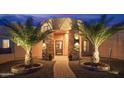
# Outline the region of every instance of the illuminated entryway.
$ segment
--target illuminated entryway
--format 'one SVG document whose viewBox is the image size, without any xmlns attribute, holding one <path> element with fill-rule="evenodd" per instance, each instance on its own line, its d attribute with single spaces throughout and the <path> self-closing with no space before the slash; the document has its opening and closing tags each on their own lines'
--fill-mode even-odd
<svg viewBox="0 0 124 93">
<path fill-rule="evenodd" d="M 54 38 L 53 36 L 54 40 L 54 52 L 55 56 L 68 56 L 68 48 L 69 40 L 69 36 L 68 32 L 70 31 L 56 31 L 54 34 Z"/>
<path fill-rule="evenodd" d="M 52 28 L 54 32 L 48 37 L 50 38 L 47 38 L 44 42 L 46 46 L 45 45 L 45 50 L 44 47 L 42 53 L 45 54 L 45 52 L 47 56 L 52 56 L 54 58 L 56 56 L 67 56 L 71 58 L 72 59 L 76 59 L 76 60 L 83 55 L 88 55 L 89 53 L 89 48 L 90 50 L 89 46 L 90 46 L 88 41 L 84 40 L 80 34 L 79 31 L 74 28 L 77 23 L 77 22 L 81 22 L 80 20 L 76 20 L 69 18 L 52 18 L 54 19 L 49 19 L 44 25 L 43 27 L 42 25 L 42 29 L 46 29 L 48 30 L 50 26 Z"/>
<path fill-rule="evenodd" d="M 49 29 L 48 26 L 48 25 L 52 25 L 51 26 L 53 29 L 54 33 L 53 33 L 49 36 L 50 37 L 46 39 L 44 43 L 47 45 L 45 47 L 47 48 L 43 49 L 42 53 L 43 52 L 44 54 L 44 51 L 48 54 L 52 55 L 53 57 L 58 56 L 68 56 L 69 54 L 69 34 L 72 28 L 71 29 L 72 25 L 72 20 L 69 18 L 52 18 L 54 19 L 49 19 L 44 25 L 42 28 L 43 29 Z"/>
</svg>

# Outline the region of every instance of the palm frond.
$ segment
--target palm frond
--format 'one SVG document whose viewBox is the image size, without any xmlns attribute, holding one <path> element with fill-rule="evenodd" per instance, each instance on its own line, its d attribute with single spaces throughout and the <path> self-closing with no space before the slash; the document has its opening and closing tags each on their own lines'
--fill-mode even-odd
<svg viewBox="0 0 124 93">
<path fill-rule="evenodd" d="M 32 46 L 39 42 L 43 40 L 51 33 L 52 33 L 52 28 L 48 29 L 48 31 L 43 32 L 41 31 L 41 27 L 43 26 L 46 21 L 44 23 L 37 25 L 39 26 L 34 26 L 33 24 L 33 20 L 30 16 L 30 19 L 29 17 L 24 25 L 20 22 L 13 23 L 8 21 L 9 20 L 3 19 L 0 20 L 4 25 L 4 27 L 10 28 L 9 33 L 11 35 L 10 39 L 15 43 L 20 46 L 26 50 L 27 45 L 28 46 Z M 50 26 L 50 25 L 51 24 L 47 25 Z"/>
<path fill-rule="evenodd" d="M 98 22 L 93 24 L 92 22 L 92 24 L 87 22 L 84 23 L 84 30 L 82 27 L 82 23 L 79 27 L 80 29 L 83 34 L 83 37 L 87 38 L 92 44 L 98 46 L 99 47 L 107 38 L 111 37 L 111 36 L 119 31 L 124 30 L 124 21 L 116 24 L 110 27 L 109 27 L 106 25 L 114 19 L 112 18 L 108 18 L 108 20 L 106 15 L 102 15 L 99 21 Z"/>
</svg>

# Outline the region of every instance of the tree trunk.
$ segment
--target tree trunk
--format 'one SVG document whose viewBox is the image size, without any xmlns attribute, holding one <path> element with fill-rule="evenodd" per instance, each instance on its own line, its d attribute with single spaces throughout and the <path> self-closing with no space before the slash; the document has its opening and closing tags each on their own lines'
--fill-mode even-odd
<svg viewBox="0 0 124 93">
<path fill-rule="evenodd" d="M 32 48 L 30 48 L 26 50 L 25 59 L 25 65 L 28 65 L 26 66 L 31 65 L 32 65 Z"/>
<path fill-rule="evenodd" d="M 94 47 L 93 60 L 94 63 L 99 63 L 100 61 L 99 53 L 98 46 L 96 46 Z"/>
</svg>

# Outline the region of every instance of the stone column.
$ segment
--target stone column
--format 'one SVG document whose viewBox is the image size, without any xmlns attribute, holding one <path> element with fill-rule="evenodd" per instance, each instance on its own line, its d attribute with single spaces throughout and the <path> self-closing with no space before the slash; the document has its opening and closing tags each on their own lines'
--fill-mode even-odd
<svg viewBox="0 0 124 93">
<path fill-rule="evenodd" d="M 69 56 L 71 52 L 72 52 L 74 48 L 74 32 L 73 31 L 69 31 L 69 44 L 68 51 L 69 55 L 68 53 Z"/>
<path fill-rule="evenodd" d="M 53 55 L 54 57 L 54 39 L 53 41 L 54 34 L 51 34 L 50 37 L 46 42 L 46 46 L 47 52 Z"/>
<path fill-rule="evenodd" d="M 49 56 L 52 56 L 53 59 L 54 55 L 54 42 L 53 38 L 54 34 L 50 34 L 52 35 L 49 35 L 49 38 L 45 40 L 46 46 L 46 50 L 43 52 L 45 56 L 44 59 L 47 60 L 49 59 Z"/>
</svg>

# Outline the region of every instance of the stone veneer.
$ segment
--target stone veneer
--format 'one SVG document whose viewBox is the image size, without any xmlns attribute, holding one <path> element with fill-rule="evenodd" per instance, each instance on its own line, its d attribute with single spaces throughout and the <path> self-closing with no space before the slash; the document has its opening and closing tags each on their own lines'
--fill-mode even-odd
<svg viewBox="0 0 124 93">
<path fill-rule="evenodd" d="M 54 53 L 54 34 L 51 34 L 50 38 L 45 41 L 46 43 L 46 51 L 48 54 L 52 54 L 53 58 L 55 54 Z M 68 45 L 69 43 L 68 50 L 68 55 L 70 55 L 73 51 L 74 53 L 74 32 L 73 31 L 69 31 L 69 41 Z"/>
<path fill-rule="evenodd" d="M 69 48 L 68 53 L 71 54 L 72 50 L 73 52 L 74 46 L 74 32 L 73 31 L 69 31 L 69 46 L 68 50 Z"/>
<path fill-rule="evenodd" d="M 54 45 L 53 34 L 49 35 L 49 38 L 46 39 L 48 40 L 45 40 L 46 45 L 46 49 L 44 50 L 42 50 L 42 59 L 46 60 L 50 60 L 49 56 L 50 57 L 51 55 L 53 59 L 54 55 Z"/>
</svg>

